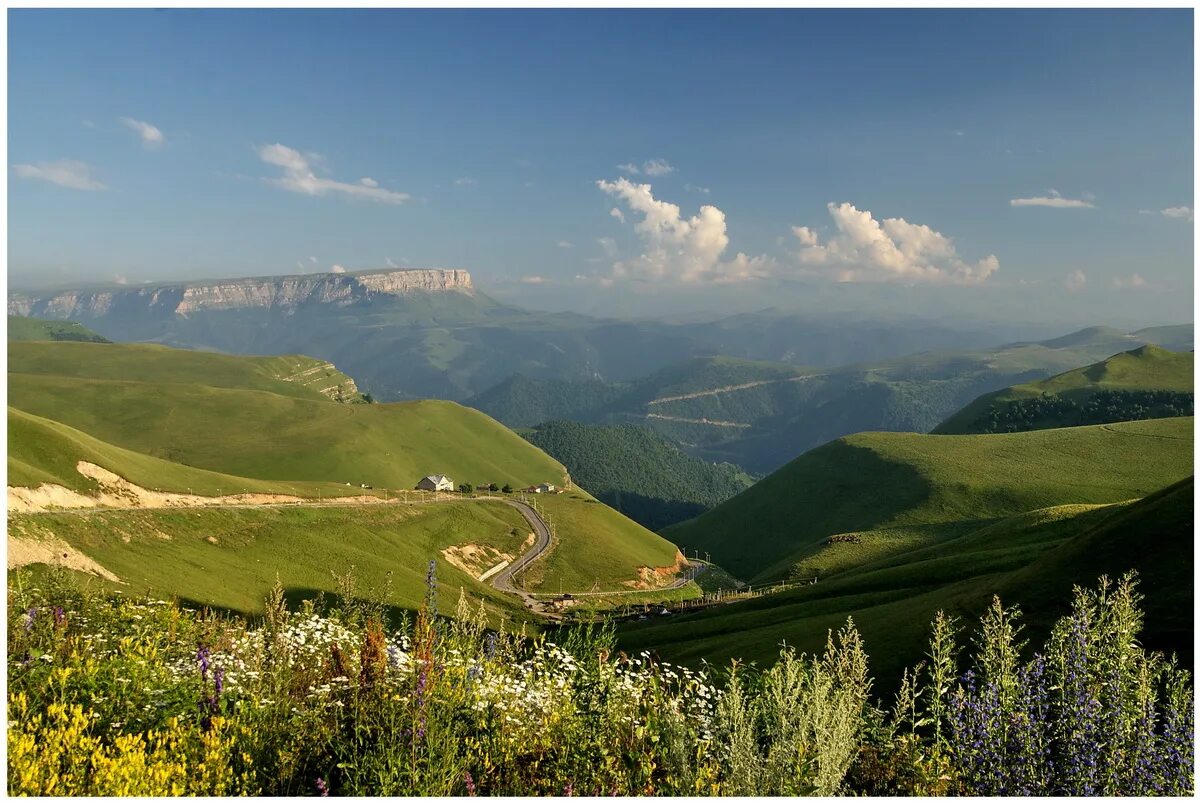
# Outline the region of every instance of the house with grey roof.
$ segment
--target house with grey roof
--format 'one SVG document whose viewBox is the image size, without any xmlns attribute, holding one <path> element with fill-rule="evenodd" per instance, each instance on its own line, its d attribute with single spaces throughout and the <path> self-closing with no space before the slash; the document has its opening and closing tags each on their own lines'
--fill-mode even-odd
<svg viewBox="0 0 1200 803">
<path fill-rule="evenodd" d="M 453 482 L 448 476 L 440 475 L 430 475 L 423 478 L 416 485 L 416 490 L 433 491 L 454 491 L 454 486 Z"/>
</svg>

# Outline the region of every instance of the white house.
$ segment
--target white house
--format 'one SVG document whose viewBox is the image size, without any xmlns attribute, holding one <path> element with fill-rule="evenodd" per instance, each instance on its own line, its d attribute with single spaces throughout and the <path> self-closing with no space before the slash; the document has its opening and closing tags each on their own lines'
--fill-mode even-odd
<svg viewBox="0 0 1200 803">
<path fill-rule="evenodd" d="M 430 475 L 421 479 L 416 486 L 416 490 L 435 491 L 454 491 L 454 485 L 451 479 L 444 475 Z"/>
</svg>

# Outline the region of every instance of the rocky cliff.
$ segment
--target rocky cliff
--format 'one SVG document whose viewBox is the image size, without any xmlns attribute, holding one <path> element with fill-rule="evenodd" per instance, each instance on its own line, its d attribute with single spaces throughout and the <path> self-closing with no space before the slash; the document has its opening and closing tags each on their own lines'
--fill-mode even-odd
<svg viewBox="0 0 1200 803">
<path fill-rule="evenodd" d="M 347 273 L 333 273 L 236 279 L 215 282 L 34 293 L 14 293 L 9 296 L 8 311 L 10 315 L 63 319 L 93 318 L 122 313 L 152 313 L 186 316 L 199 311 L 255 308 L 288 310 L 311 303 L 345 306 L 381 297 L 406 295 L 417 292 L 473 292 L 469 271 L 453 269 L 409 269 Z"/>
</svg>

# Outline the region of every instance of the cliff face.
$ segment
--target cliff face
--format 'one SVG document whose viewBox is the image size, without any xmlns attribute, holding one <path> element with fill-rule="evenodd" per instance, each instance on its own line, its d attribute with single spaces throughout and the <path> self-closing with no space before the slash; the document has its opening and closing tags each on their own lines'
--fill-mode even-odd
<svg viewBox="0 0 1200 803">
<path fill-rule="evenodd" d="M 185 284 L 92 291 L 67 291 L 43 294 L 14 294 L 9 296 L 8 311 L 10 315 L 73 319 L 101 317 L 121 313 L 153 313 L 186 316 L 200 311 L 256 308 L 289 310 L 310 303 L 346 306 L 382 296 L 401 296 L 416 292 L 473 292 L 470 273 L 464 270 L 415 269 L 354 273 L 336 273 L 239 279 L 203 284 Z"/>
</svg>

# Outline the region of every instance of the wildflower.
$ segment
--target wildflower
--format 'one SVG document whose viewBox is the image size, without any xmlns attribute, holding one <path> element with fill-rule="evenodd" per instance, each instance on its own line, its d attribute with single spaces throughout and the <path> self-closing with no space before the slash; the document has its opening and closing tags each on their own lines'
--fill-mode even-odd
<svg viewBox="0 0 1200 803">
<path fill-rule="evenodd" d="M 469 771 L 464 771 L 464 780 L 466 787 L 469 796 L 473 797 L 476 796 L 476 787 L 473 779 Z"/>
<path fill-rule="evenodd" d="M 33 627 L 36 619 L 37 612 L 37 608 L 31 607 L 26 612 L 24 624 L 24 630 L 25 634 L 29 634 Z"/>
<path fill-rule="evenodd" d="M 319 795 L 323 797 L 328 796 L 329 793 L 327 785 L 323 778 L 318 777 L 315 781 L 315 787 Z"/>
</svg>

